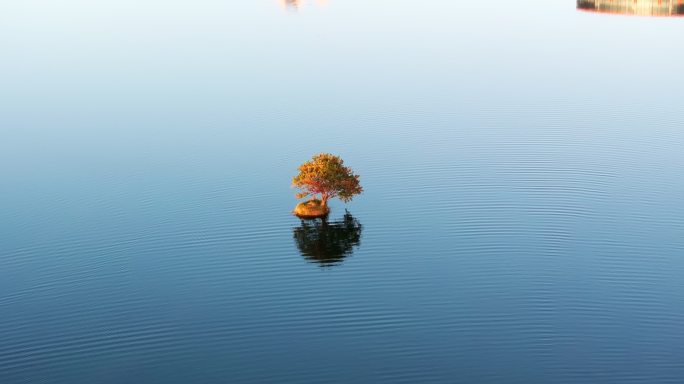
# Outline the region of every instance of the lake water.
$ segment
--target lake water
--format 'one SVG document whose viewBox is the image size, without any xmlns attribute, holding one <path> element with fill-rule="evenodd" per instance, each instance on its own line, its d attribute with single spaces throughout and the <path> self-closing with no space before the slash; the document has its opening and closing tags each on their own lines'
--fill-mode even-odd
<svg viewBox="0 0 684 384">
<path fill-rule="evenodd" d="M 50 1 L 28 0 L 0 4 L 0 172 L 0 383 L 423 383 L 681 383 L 684 377 L 684 147 L 682 18 L 603 14 L 616 10 L 584 0 L 580 11 L 575 1 L 508 1 L 486 2 L 329 0 L 325 1 Z M 338 153 L 360 176 L 366 192 L 347 205 L 336 201 L 328 223 L 301 221 L 289 213 L 296 203 L 290 183 L 299 164 L 319 152 Z M 656 6 L 639 1 L 630 13 L 648 14 Z"/>
</svg>

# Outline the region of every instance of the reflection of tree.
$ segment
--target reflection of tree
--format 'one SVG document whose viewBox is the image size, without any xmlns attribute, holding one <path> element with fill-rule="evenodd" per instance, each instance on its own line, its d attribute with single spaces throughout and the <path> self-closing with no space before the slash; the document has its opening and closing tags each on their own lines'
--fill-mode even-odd
<svg viewBox="0 0 684 384">
<path fill-rule="evenodd" d="M 352 254 L 354 247 L 360 245 L 362 226 L 349 212 L 346 212 L 342 219 L 334 222 L 328 222 L 326 218 L 310 220 L 302 220 L 301 225 L 293 229 L 293 236 L 298 247 L 302 255 L 312 262 L 317 262 L 324 266 L 328 266 L 338 264 L 346 257 Z"/>
</svg>

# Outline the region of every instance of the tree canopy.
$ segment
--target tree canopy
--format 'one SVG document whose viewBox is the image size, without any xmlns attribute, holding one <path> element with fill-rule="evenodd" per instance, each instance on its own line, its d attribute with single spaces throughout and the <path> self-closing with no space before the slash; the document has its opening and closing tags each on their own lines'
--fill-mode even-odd
<svg viewBox="0 0 684 384">
<path fill-rule="evenodd" d="M 328 200 L 336 197 L 345 202 L 351 201 L 354 196 L 364 192 L 359 182 L 359 176 L 353 173 L 351 168 L 344 166 L 344 162 L 340 157 L 326 153 L 322 153 L 313 156 L 312 159 L 299 166 L 299 174 L 293 178 L 293 186 L 302 190 L 296 196 L 300 199 L 311 195 L 315 199 L 319 194 L 321 203 L 324 207 Z"/>
</svg>

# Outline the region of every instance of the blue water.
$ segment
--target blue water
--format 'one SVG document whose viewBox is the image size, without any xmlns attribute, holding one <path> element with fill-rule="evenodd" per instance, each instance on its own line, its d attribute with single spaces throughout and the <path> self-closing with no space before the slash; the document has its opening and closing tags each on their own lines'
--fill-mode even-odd
<svg viewBox="0 0 684 384">
<path fill-rule="evenodd" d="M 684 144 L 682 19 L 637 17 L 581 12 L 573 1 L 473 2 L 328 0 L 282 5 L 277 1 L 26 1 L 0 3 L 0 234 L 0 384 L 33 383 L 680 383 L 684 375 L 684 150 Z M 319 152 L 338 153 L 360 176 L 365 193 L 347 205 L 334 201 L 328 223 L 301 221 L 289 214 L 296 203 L 290 184 L 299 164 Z"/>
</svg>

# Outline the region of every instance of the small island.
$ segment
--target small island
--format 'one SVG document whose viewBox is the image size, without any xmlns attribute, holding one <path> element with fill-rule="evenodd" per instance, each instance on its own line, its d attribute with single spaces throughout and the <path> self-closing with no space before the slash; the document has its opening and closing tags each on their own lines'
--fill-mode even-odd
<svg viewBox="0 0 684 384">
<path fill-rule="evenodd" d="M 330 210 L 327 204 L 329 200 L 336 197 L 345 202 L 351 201 L 354 196 L 363 192 L 358 175 L 354 174 L 352 169 L 345 166 L 343 161 L 340 157 L 326 153 L 313 155 L 312 159 L 300 165 L 298 175 L 293 178 L 292 186 L 302 190 L 295 195 L 299 199 L 310 197 L 310 199 L 298 204 L 292 213 L 301 218 L 318 218 L 327 216 Z"/>
<path fill-rule="evenodd" d="M 330 210 L 327 205 L 323 205 L 321 200 L 316 199 L 312 199 L 307 201 L 297 204 L 293 212 L 297 216 L 301 218 L 316 218 L 323 217 L 329 214 Z"/>
</svg>

